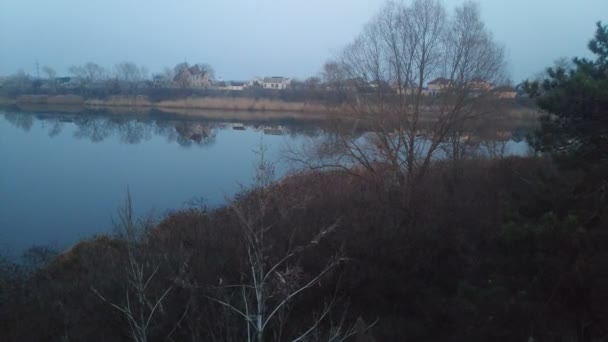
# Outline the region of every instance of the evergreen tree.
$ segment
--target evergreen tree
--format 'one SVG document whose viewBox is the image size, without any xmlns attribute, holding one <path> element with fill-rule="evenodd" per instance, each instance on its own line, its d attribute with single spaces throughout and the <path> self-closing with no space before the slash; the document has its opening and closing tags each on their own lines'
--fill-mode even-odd
<svg viewBox="0 0 608 342">
<path fill-rule="evenodd" d="M 532 145 L 539 151 L 560 156 L 567 156 L 569 160 L 578 162 L 593 163 L 604 162 L 608 160 L 608 26 L 598 22 L 595 37 L 589 42 L 588 47 L 595 56 L 595 61 L 584 58 L 574 58 L 572 67 L 559 66 L 547 69 L 547 76 L 544 80 L 535 82 L 526 82 L 525 89 L 531 97 L 536 99 L 538 106 L 547 113 L 541 120 L 541 127 L 531 139 Z"/>
</svg>

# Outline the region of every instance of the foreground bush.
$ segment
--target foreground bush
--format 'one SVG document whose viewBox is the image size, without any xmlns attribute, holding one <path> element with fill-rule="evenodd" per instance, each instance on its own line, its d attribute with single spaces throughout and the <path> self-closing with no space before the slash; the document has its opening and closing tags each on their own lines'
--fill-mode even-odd
<svg viewBox="0 0 608 342">
<path fill-rule="evenodd" d="M 313 328 L 304 340 L 331 340 L 332 336 L 391 341 L 524 341 L 532 338 L 539 341 L 598 341 L 608 333 L 608 293 L 606 212 L 595 210 L 599 201 L 579 195 L 588 179 L 578 172 L 558 171 L 550 161 L 539 159 L 512 158 L 498 161 L 462 161 L 456 173 L 452 164 L 435 163 L 426 178 L 408 195 L 385 177 L 363 178 L 338 172 L 302 173 L 266 186 L 262 202 L 259 187 L 242 192 L 227 206 L 211 210 L 195 209 L 171 213 L 158 224 L 141 223 L 139 235 L 102 237 L 79 243 L 30 274 L 2 273 L 2 334 L 8 340 L 58 340 L 64 338 L 79 341 L 136 340 L 129 318 L 114 305 L 150 316 L 146 340 L 188 340 L 221 341 L 245 340 L 255 332 L 235 309 L 245 310 L 243 304 L 256 302 L 244 289 L 252 283 L 250 241 L 243 231 L 256 225 L 268 228 L 262 250 L 265 263 L 276 263 L 294 250 L 296 254 L 269 276 L 266 305 L 271 308 L 324 271 L 318 282 L 298 293 L 268 325 L 263 340 L 292 340 Z M 138 308 L 131 273 L 134 259 L 149 282 L 142 292 L 151 305 L 163 298 L 154 312 L 146 303 Z M 329 262 L 333 263 L 330 271 L 324 272 Z"/>
</svg>

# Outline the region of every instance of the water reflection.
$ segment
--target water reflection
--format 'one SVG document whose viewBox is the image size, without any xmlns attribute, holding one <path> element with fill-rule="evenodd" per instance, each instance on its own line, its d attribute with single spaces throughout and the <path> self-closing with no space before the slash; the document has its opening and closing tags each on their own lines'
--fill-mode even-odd
<svg viewBox="0 0 608 342">
<path fill-rule="evenodd" d="M 34 121 L 34 116 L 31 114 L 27 114 L 23 115 L 22 113 L 16 112 L 8 112 L 4 114 L 5 119 L 16 127 L 21 129 L 27 132 L 30 130 L 33 125 Z"/>
<path fill-rule="evenodd" d="M 165 138 L 167 142 L 176 143 L 184 147 L 195 146 L 209 146 L 215 143 L 218 130 L 232 129 L 238 131 L 252 130 L 267 135 L 303 135 L 313 137 L 323 133 L 319 122 L 280 121 L 280 120 L 244 123 L 232 123 L 213 120 L 179 118 L 181 119 L 157 117 L 153 115 L 131 115 L 75 114 L 37 113 L 9 111 L 2 114 L 8 123 L 28 133 L 37 121 L 47 129 L 48 136 L 52 138 L 62 134 L 67 123 L 74 125 L 77 129 L 72 133 L 75 138 L 87 140 L 95 143 L 103 141 L 111 137 L 118 137 L 119 141 L 126 144 L 137 144 L 149 140 L 154 136 L 160 136 Z"/>
<path fill-rule="evenodd" d="M 168 143 L 176 143 L 183 147 L 212 145 L 216 142 L 218 130 L 229 130 L 242 131 L 251 130 L 272 136 L 282 135 L 316 137 L 346 134 L 360 138 L 370 132 L 366 128 L 356 123 L 333 120 L 303 120 L 291 119 L 255 120 L 240 122 L 230 122 L 212 119 L 185 117 L 177 117 L 165 114 L 151 113 L 135 115 L 131 114 L 83 113 L 37 113 L 17 111 L 9 111 L 2 113 L 0 110 L 0 116 L 4 116 L 7 122 L 28 133 L 37 121 L 46 128 L 48 136 L 52 138 L 61 135 L 67 123 L 74 125 L 77 129 L 72 133 L 75 138 L 87 140 L 95 143 L 103 141 L 111 137 L 117 137 L 120 142 L 127 144 L 138 144 L 149 140 L 154 136 L 164 137 Z M 489 143 L 510 141 L 514 143 L 522 143 L 532 128 L 528 125 L 509 125 L 505 127 L 476 127 L 474 132 L 460 132 L 462 136 L 469 144 L 480 147 Z M 429 139 L 432 131 L 422 126 L 416 134 L 418 138 Z"/>
<path fill-rule="evenodd" d="M 315 123 L 284 120 L 261 120 L 245 122 L 148 114 L 53 113 L 0 110 L 0 220 L 0 246 L 10 246 L 18 251 L 35 244 L 54 244 L 62 248 L 79 239 L 111 230 L 111 218 L 117 207 L 123 202 L 125 193 L 128 188 L 134 199 L 134 206 L 139 215 L 152 211 L 161 214 L 165 211 L 192 205 L 192 198 L 203 198 L 206 205 L 213 206 L 222 204 L 229 197 L 251 182 L 255 175 L 254 164 L 258 157 L 252 151 L 258 149 L 262 139 L 269 161 L 277 162 L 277 178 L 287 172 L 288 166 L 279 162 L 283 145 L 303 143 L 300 137 L 318 135 L 321 131 Z"/>
<path fill-rule="evenodd" d="M 57 113 L 0 110 L 0 236 L 0 245 L 13 246 L 17 251 L 33 244 L 55 243 L 62 248 L 75 240 L 111 230 L 111 216 L 124 199 L 125 190 L 129 188 L 135 200 L 135 209 L 142 215 L 155 208 L 159 212 L 179 208 L 194 198 L 203 198 L 208 205 L 219 205 L 253 179 L 255 175 L 253 166 L 257 157 L 252 151 L 259 149 L 261 140 L 267 149 L 267 160 L 277 162 L 277 177 L 281 177 L 292 165 L 279 163 L 286 158 L 284 146 L 314 146 L 313 142 L 322 142 L 325 154 L 335 154 L 333 141 L 348 133 L 353 139 L 366 139 L 370 130 L 350 122 L 286 118 L 261 119 L 261 114 L 246 113 L 241 116 L 256 116 L 256 120 L 230 120 L 215 112 L 214 118 L 184 117 L 154 113 L 141 114 Z M 471 152 L 483 148 L 488 155 L 525 154 L 526 142 L 516 143 L 527 134 L 526 127 L 513 126 L 463 133 Z M 416 139 L 427 140 L 431 130 L 422 127 Z"/>
</svg>

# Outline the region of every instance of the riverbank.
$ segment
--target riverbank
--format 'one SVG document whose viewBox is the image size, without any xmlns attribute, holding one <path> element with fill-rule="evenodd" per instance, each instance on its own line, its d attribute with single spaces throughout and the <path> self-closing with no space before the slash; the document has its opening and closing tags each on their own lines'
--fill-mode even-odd
<svg viewBox="0 0 608 342">
<path fill-rule="evenodd" d="M 151 336 L 160 340 L 180 324 L 174 333 L 175 340 L 186 340 L 195 334 L 203 341 L 229 332 L 242 340 L 248 335 L 242 316 L 221 306 L 219 299 L 245 311 L 256 303 L 249 295 L 257 283 L 250 270 L 258 265 L 251 258 L 250 231 L 264 229 L 260 249 L 265 265 L 283 263 L 265 278 L 265 290 L 273 296 L 263 302 L 271 305 L 310 283 L 289 302 L 290 315 L 270 327 L 294 337 L 315 322 L 315 312 L 326 309 L 349 325 L 357 321 L 376 324 L 368 333 L 379 341 L 396 341 L 407 335 L 416 340 L 439 341 L 526 340 L 531 328 L 541 341 L 560 335 L 572 341 L 577 331 L 572 327 L 570 314 L 582 304 L 595 314 L 594 324 L 602 328 L 606 323 L 605 251 L 598 249 L 589 250 L 589 240 L 602 247 L 607 241 L 601 229 L 582 229 L 578 224 L 587 221 L 587 208 L 593 205 L 592 197 L 573 209 L 571 189 L 585 182 L 585 177 L 560 172 L 548 159 L 510 158 L 500 160 L 467 160 L 456 163 L 435 162 L 413 190 L 398 187 L 389 175 L 330 172 L 305 172 L 288 177 L 277 183 L 243 191 L 228 205 L 210 209 L 188 209 L 170 213 L 157 224 L 140 227 L 143 238 L 130 241 L 128 235 L 107 235 L 84 241 L 54 258 L 40 248 L 26 254 L 27 261 L 40 268 L 31 275 L 16 273 L 19 266 L 0 264 L 5 288 L 12 291 L 3 304 L 1 333 L 10 340 L 51 340 L 67 335 L 90 341 L 119 340 L 129 332 L 129 322 L 108 304 L 133 305 L 133 310 L 147 310 L 146 303 L 125 301 L 125 292 L 134 299 L 131 268 L 122 266 L 136 263 L 150 280 L 143 292 L 149 298 L 162 298 L 163 312 L 156 315 Z M 132 226 L 128 203 L 120 214 Z M 325 319 L 320 329 L 332 329 L 333 320 Z M 601 228 L 604 220 L 599 216 L 593 227 Z M 59 306 L 59 314 L 48 314 Z"/>
<path fill-rule="evenodd" d="M 269 120 L 297 120 L 306 121 L 345 120 L 349 123 L 352 119 L 359 121 L 357 115 L 353 115 L 346 105 L 336 105 L 332 106 L 311 102 L 292 102 L 275 99 L 262 98 L 198 96 L 172 100 L 152 101 L 147 96 L 111 96 L 105 99 L 88 99 L 75 95 L 24 95 L 15 99 L 5 98 L 0 98 L 0 105 L 10 110 L 15 110 L 42 113 L 48 112 L 61 113 L 105 113 L 115 115 L 142 115 L 157 113 L 195 118 L 218 120 L 260 121 Z M 473 120 L 469 123 L 471 129 L 510 130 L 520 127 L 535 127 L 541 114 L 535 109 L 513 103 L 510 108 L 506 107 L 498 113 L 486 117 Z M 435 116 L 428 111 L 421 116 L 421 128 L 425 130 L 425 125 L 435 121 Z M 363 130 L 366 126 L 366 122 L 360 122 L 356 125 Z"/>
<path fill-rule="evenodd" d="M 245 111 L 274 112 L 329 113 L 338 111 L 339 107 L 330 107 L 319 103 L 309 102 L 290 102 L 274 99 L 239 97 L 190 97 L 172 100 L 152 101 L 147 96 L 113 96 L 103 99 L 87 99 L 81 96 L 73 95 L 23 95 L 14 99 L 4 98 L 0 100 L 0 104 L 21 106 L 26 105 L 72 106 L 84 108 L 134 108 L 155 109 L 167 111 L 184 110 L 222 110 Z"/>
</svg>

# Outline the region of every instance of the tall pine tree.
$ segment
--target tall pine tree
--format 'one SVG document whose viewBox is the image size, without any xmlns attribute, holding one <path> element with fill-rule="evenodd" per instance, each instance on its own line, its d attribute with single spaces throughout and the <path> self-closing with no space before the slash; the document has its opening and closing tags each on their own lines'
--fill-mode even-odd
<svg viewBox="0 0 608 342">
<path fill-rule="evenodd" d="M 526 90 L 531 97 L 536 99 L 538 106 L 547 113 L 541 120 L 541 127 L 534 136 L 531 142 L 538 151 L 564 157 L 568 160 L 584 165 L 602 163 L 608 161 L 608 26 L 598 22 L 595 37 L 589 42 L 588 47 L 595 56 L 595 61 L 584 58 L 574 58 L 572 68 L 558 67 L 547 69 L 547 76 L 544 80 L 530 83 L 526 81 Z"/>
</svg>

